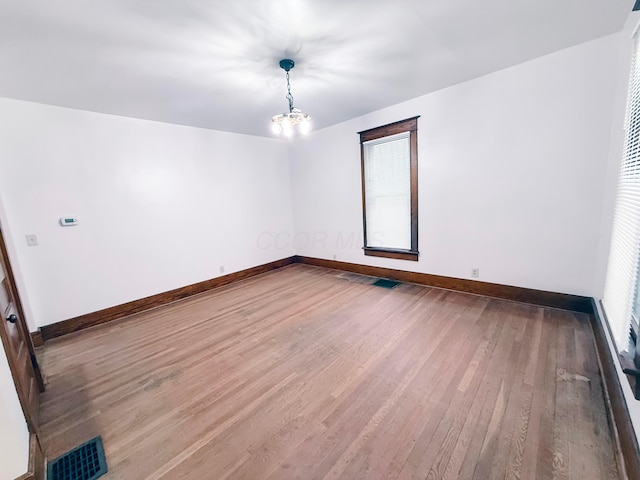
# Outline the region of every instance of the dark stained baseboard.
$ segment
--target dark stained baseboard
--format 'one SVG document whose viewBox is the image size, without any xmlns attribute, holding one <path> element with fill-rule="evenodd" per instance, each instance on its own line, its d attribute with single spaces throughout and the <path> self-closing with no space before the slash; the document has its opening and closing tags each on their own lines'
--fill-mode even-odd
<svg viewBox="0 0 640 480">
<path fill-rule="evenodd" d="M 470 293 L 561 309 L 586 313 L 592 313 L 591 297 L 587 297 L 544 291 L 525 288 L 443 276 L 350 263 L 302 256 L 296 256 L 296 263 L 300 263 L 390 279 Z"/>
<path fill-rule="evenodd" d="M 592 314 L 590 315 L 593 333 L 606 395 L 609 406 L 608 410 L 611 416 L 613 436 L 617 444 L 617 449 L 622 457 L 617 460 L 626 469 L 627 479 L 640 479 L 640 450 L 631 420 L 624 395 L 615 366 L 616 360 L 608 345 L 606 334 L 604 329 L 607 324 L 600 314 L 594 299 L 592 299 Z"/>
<path fill-rule="evenodd" d="M 64 335 L 157 307 L 166 304 L 225 285 L 288 265 L 295 262 L 295 257 L 286 258 L 201 282 L 193 284 L 133 301 L 44 326 L 40 328 L 41 338 L 45 341 Z"/>
<path fill-rule="evenodd" d="M 45 470 L 45 459 L 37 437 L 37 436 L 31 432 L 29 442 L 29 456 L 28 471 L 15 480 L 44 480 L 45 476 L 44 474 Z"/>
<path fill-rule="evenodd" d="M 301 256 L 293 256 L 237 272 L 136 300 L 41 327 L 39 331 L 31 333 L 35 346 L 39 346 L 48 340 L 147 310 L 181 299 L 294 263 L 299 263 L 346 271 L 453 290 L 562 309 L 587 313 L 592 313 L 591 298 L 518 287 L 400 270 Z"/>
<path fill-rule="evenodd" d="M 41 332 L 39 331 L 34 331 L 36 332 L 31 332 L 31 337 L 34 347 L 38 347 L 44 345 L 44 339 Z"/>
</svg>

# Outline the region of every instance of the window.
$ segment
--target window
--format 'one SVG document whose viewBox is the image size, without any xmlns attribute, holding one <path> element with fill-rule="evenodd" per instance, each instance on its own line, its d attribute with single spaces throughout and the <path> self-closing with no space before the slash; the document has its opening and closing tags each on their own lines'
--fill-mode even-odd
<svg viewBox="0 0 640 480">
<path fill-rule="evenodd" d="M 627 116 L 625 122 L 625 137 L 623 155 L 618 183 L 607 275 L 603 302 L 609 325 L 617 347 L 621 353 L 630 350 L 630 331 L 634 314 L 638 315 L 638 276 L 640 265 L 640 56 L 637 34 L 634 40 L 634 49 L 627 105 Z"/>
<path fill-rule="evenodd" d="M 417 116 L 384 126 L 360 132 L 362 179 L 364 240 L 364 254 L 368 255 L 418 261 L 418 221 Z"/>
</svg>

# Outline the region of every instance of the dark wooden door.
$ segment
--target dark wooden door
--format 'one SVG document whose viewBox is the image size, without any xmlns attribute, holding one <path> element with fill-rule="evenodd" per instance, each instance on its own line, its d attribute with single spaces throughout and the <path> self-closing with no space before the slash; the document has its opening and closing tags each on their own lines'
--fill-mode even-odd
<svg viewBox="0 0 640 480">
<path fill-rule="evenodd" d="M 20 303 L 2 232 L 0 230 L 0 311 L 2 315 L 0 322 L 0 335 L 23 411 L 31 432 L 37 433 L 39 425 L 39 393 L 45 390 L 31 337 L 25 321 L 22 307 Z"/>
</svg>

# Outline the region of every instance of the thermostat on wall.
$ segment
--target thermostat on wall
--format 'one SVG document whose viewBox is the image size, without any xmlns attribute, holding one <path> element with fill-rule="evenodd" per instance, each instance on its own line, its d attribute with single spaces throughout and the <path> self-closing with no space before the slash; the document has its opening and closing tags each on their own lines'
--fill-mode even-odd
<svg viewBox="0 0 640 480">
<path fill-rule="evenodd" d="M 74 217 L 61 217 L 59 220 L 61 226 L 73 226 L 78 224 L 78 219 Z"/>
</svg>

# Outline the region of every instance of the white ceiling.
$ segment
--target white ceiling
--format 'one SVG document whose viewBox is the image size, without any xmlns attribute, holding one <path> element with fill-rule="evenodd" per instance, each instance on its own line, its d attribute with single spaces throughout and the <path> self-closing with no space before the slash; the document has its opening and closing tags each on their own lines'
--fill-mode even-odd
<svg viewBox="0 0 640 480">
<path fill-rule="evenodd" d="M 295 105 L 312 116 L 316 130 L 417 96 L 620 30 L 633 4 L 633 0 L 158 0 L 0 0 L 0 96 L 127 116 L 256 135 L 270 136 L 270 117 L 287 109 L 284 73 L 278 66 L 279 59 L 289 57 L 297 62 L 290 75 Z"/>
</svg>

